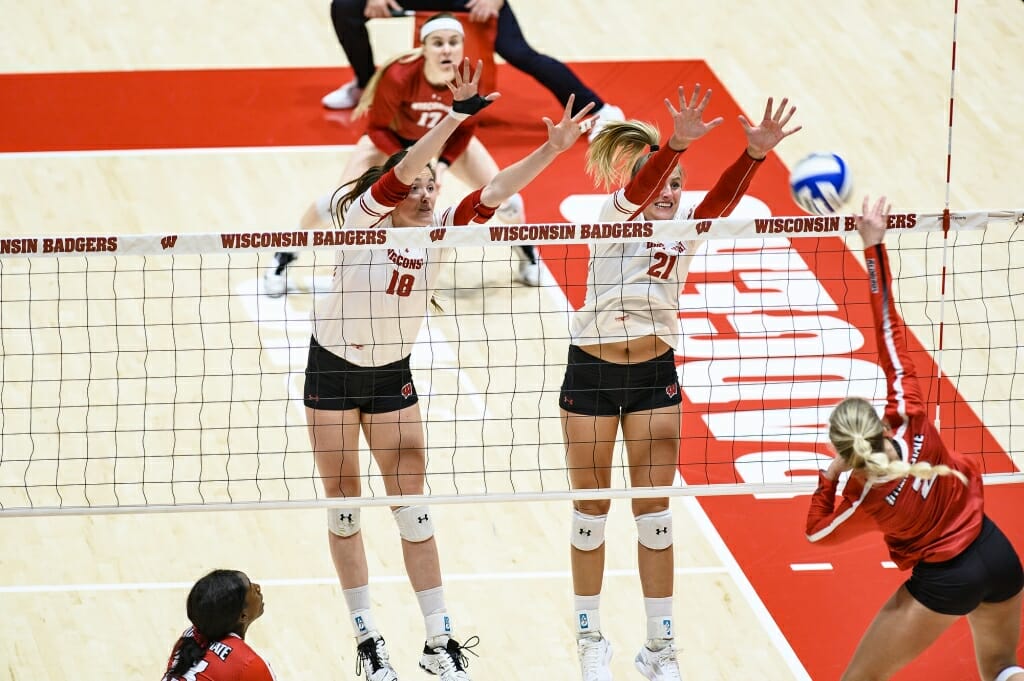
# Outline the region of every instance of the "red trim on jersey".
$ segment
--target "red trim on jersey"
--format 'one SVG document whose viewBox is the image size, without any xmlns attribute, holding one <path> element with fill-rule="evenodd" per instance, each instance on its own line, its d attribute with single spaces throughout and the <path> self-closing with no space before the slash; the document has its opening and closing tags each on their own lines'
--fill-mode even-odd
<svg viewBox="0 0 1024 681">
<path fill-rule="evenodd" d="M 864 249 L 868 275 L 879 360 L 887 379 L 887 399 L 885 417 L 892 428 L 903 459 L 911 463 L 926 462 L 934 466 L 944 464 L 965 474 L 969 480 L 967 486 L 951 475 L 925 480 L 909 477 L 883 482 L 866 483 L 857 475 L 851 476 L 844 490 L 839 506 L 835 507 L 836 483 L 819 474 L 819 485 L 812 498 L 806 522 L 807 537 L 811 542 L 836 543 L 873 527 L 882 531 L 892 559 L 900 569 L 908 569 L 920 561 L 941 562 L 959 555 L 980 533 L 983 515 L 983 493 L 981 475 L 973 462 L 947 449 L 938 432 L 928 418 L 912 359 L 907 350 L 906 333 L 892 297 L 891 276 L 885 246 L 881 244 Z"/>
<path fill-rule="evenodd" d="M 406 147 L 404 140 L 418 140 L 446 114 L 453 104 L 453 95 L 446 85 L 436 86 L 427 81 L 424 72 L 424 59 L 420 57 L 409 62 L 395 62 L 382 73 L 370 110 L 366 133 L 377 147 L 389 155 Z M 439 155 L 452 161 L 456 160 L 466 149 L 475 132 L 476 123 L 469 121 L 458 127 L 445 144 Z"/>
<path fill-rule="evenodd" d="M 735 209 L 748 187 L 763 159 L 755 159 L 744 151 L 740 158 L 724 171 L 714 186 L 695 209 L 692 216 L 695 219 L 715 218 L 727 216 Z"/>
<path fill-rule="evenodd" d="M 667 142 L 656 151 L 630 180 L 624 188 L 624 195 L 627 201 L 638 206 L 628 219 L 633 220 L 639 215 L 661 189 L 673 171 L 679 156 L 682 152 L 673 150 Z"/>
</svg>

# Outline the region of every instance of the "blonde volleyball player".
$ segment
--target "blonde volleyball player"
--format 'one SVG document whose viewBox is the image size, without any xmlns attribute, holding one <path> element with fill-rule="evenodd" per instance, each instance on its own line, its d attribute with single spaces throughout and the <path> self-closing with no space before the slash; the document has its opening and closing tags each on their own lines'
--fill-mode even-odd
<svg viewBox="0 0 1024 681">
<path fill-rule="evenodd" d="M 441 120 L 452 104 L 452 95 L 447 86 L 464 57 L 464 30 L 460 22 L 449 13 L 441 13 L 425 22 L 420 33 L 421 45 L 411 52 L 400 55 L 380 67 L 369 82 L 353 115 L 353 119 L 368 114 L 366 132 L 359 140 L 342 173 L 342 184 L 357 178 L 370 167 L 381 165 L 393 154 L 411 145 Z M 470 187 L 479 189 L 491 181 L 499 169 L 491 154 L 475 135 L 476 124 L 471 121 L 459 127 L 438 152 L 435 185 L 440 187 L 449 166 L 454 175 Z M 264 277 L 264 290 L 271 297 L 281 296 L 287 289 L 287 269 L 297 256 L 289 252 L 280 252 Z M 539 268 L 534 247 L 528 245 L 515 247 L 520 261 L 516 276 L 523 284 L 539 286 Z M 333 196 L 328 193 L 308 207 L 300 222 L 300 228 L 311 229 L 331 221 Z M 522 197 L 516 193 L 503 202 L 496 214 L 504 222 L 520 223 L 525 221 Z"/>
<path fill-rule="evenodd" d="M 893 561 L 901 570 L 913 569 L 910 577 L 883 606 L 861 640 L 842 678 L 846 681 L 888 679 L 927 648 L 960 617 L 966 615 L 971 628 L 980 676 L 985 681 L 1024 681 L 1024 671 L 1015 657 L 1020 635 L 1024 573 L 1016 551 L 996 525 L 985 515 L 981 474 L 973 462 L 947 449 L 929 418 L 894 301 L 890 268 L 884 242 L 889 210 L 884 197 L 870 207 L 866 197 L 857 224 L 863 243 L 880 362 L 887 378 L 887 399 L 882 419 L 867 400 L 851 397 L 840 402 L 830 416 L 829 438 L 837 454 L 826 471 L 820 473 L 807 518 L 807 535 L 810 542 L 838 543 L 862 531 L 881 530 Z M 837 505 L 836 500 L 840 474 L 852 471 Z"/>
<path fill-rule="evenodd" d="M 561 416 L 571 482 L 575 490 L 610 487 L 613 449 L 620 424 L 628 456 L 631 484 L 636 487 L 665 486 L 673 484 L 680 444 L 681 397 L 673 350 L 679 345 L 679 293 L 697 243 L 693 242 L 652 243 L 592 243 L 585 304 L 572 317 L 570 349 L 560 396 Z M 706 123 L 702 120 L 711 92 L 702 93 L 697 85 L 688 104 L 683 89 L 679 87 L 679 111 L 666 99 L 674 133 L 660 149 L 658 131 L 647 123 L 632 121 L 608 123 L 592 142 L 588 152 L 588 171 L 606 187 L 613 187 L 626 169 L 630 171 L 628 183 L 607 198 L 600 220 L 669 220 L 677 217 L 711 218 L 728 215 L 736 206 L 764 157 L 783 139 L 800 128 L 784 130 L 795 110 L 786 111 L 786 99 L 775 112 L 770 98 L 760 125 L 753 126 L 740 116 L 748 140 L 745 152 L 730 166 L 700 204 L 689 208 L 678 206 L 685 176 L 679 164 L 679 154 L 722 122 L 721 117 Z M 647 618 L 646 641 L 635 658 L 636 667 L 649 679 L 679 679 L 672 614 L 673 572 L 672 521 L 667 498 L 636 499 L 631 503 L 638 530 L 639 567 Z M 611 646 L 601 633 L 599 602 L 604 570 L 604 528 L 610 500 L 576 501 L 572 524 L 571 550 L 578 649 L 584 681 L 610 681 Z"/>
<path fill-rule="evenodd" d="M 417 395 L 409 367 L 410 352 L 419 332 L 447 249 L 338 251 L 331 295 L 314 305 L 313 326 L 304 391 L 308 429 L 319 474 L 328 497 L 358 497 L 360 493 L 359 435 L 361 430 L 380 469 L 389 495 L 423 494 L 425 470 L 425 443 Z M 486 186 L 469 194 L 458 205 L 439 214 L 434 212 L 435 182 L 429 163 L 462 122 L 498 95 L 478 96 L 479 68 L 470 80 L 468 60 L 461 75 L 457 71 L 451 88 L 454 98 L 452 110 L 407 150 L 400 151 L 338 191 L 346 191 L 337 205 L 342 229 L 467 224 L 486 221 L 502 201 L 521 189 L 581 136 L 581 121 L 591 106 L 571 117 L 571 101 L 557 125 L 545 118 L 549 138 L 540 148 L 497 174 Z M 464 649 L 454 638 L 445 603 L 431 513 L 426 506 L 400 506 L 393 509 L 409 578 L 424 616 L 427 637 L 419 665 L 444 681 L 468 681 Z M 356 632 L 359 667 L 370 681 L 393 681 L 397 678 L 370 609 L 367 566 L 358 508 L 328 511 L 329 546 Z"/>
</svg>

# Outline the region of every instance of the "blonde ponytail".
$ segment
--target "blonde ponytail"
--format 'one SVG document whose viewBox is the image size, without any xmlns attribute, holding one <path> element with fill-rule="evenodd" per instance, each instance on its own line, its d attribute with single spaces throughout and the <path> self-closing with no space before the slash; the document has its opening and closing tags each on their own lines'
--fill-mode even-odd
<svg viewBox="0 0 1024 681">
<path fill-rule="evenodd" d="M 852 470 L 864 470 L 870 479 L 891 479 L 910 476 L 929 480 L 938 476 L 952 475 L 967 485 L 967 479 L 964 474 L 945 465 L 932 465 L 926 462 L 910 464 L 900 459 L 890 460 L 884 449 L 885 438 L 883 425 L 871 404 L 862 398 L 847 398 L 836 406 L 829 419 L 829 437 L 838 455 L 849 461 Z"/>
<path fill-rule="evenodd" d="M 595 137 L 589 147 L 587 154 L 586 172 L 607 191 L 624 185 L 629 172 L 634 174 L 638 169 L 637 162 L 649 152 L 650 145 L 659 144 L 660 134 L 657 128 L 649 123 L 638 121 L 608 122 Z"/>
<path fill-rule="evenodd" d="M 396 63 L 406 64 L 423 57 L 424 52 L 421 46 L 394 56 L 377 68 L 364 90 L 351 116 L 350 120 L 355 120 L 367 114 L 371 106 L 383 74 L 390 66 Z"/>
</svg>

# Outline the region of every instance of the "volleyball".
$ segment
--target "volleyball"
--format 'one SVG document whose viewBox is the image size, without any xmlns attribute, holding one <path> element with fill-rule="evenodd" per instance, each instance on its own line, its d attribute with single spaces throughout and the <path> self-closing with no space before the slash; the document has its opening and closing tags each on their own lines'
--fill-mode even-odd
<svg viewBox="0 0 1024 681">
<path fill-rule="evenodd" d="M 818 215 L 836 213 L 850 197 L 852 190 L 852 178 L 846 162 L 836 153 L 820 152 L 808 155 L 796 164 L 790 173 L 790 187 L 794 201 L 806 212 Z"/>
</svg>

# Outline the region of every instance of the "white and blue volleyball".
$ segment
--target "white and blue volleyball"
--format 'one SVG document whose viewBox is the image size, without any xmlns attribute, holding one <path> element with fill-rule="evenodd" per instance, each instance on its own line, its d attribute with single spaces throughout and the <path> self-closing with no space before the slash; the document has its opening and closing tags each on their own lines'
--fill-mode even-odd
<svg viewBox="0 0 1024 681">
<path fill-rule="evenodd" d="M 810 154 L 796 164 L 790 173 L 790 188 L 795 202 L 808 213 L 820 215 L 836 213 L 850 197 L 852 192 L 852 176 L 846 163 L 839 155 L 832 153 L 820 152 Z"/>
</svg>

